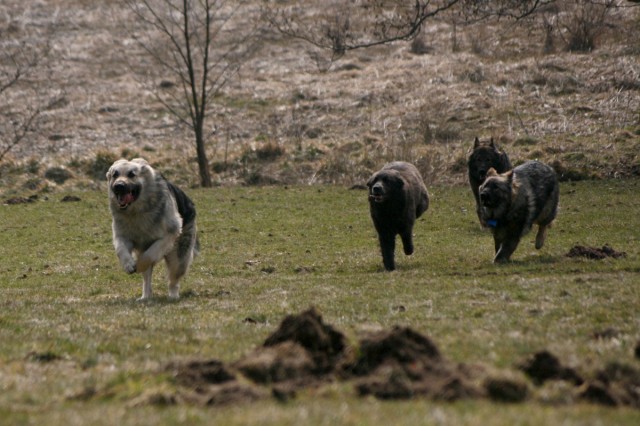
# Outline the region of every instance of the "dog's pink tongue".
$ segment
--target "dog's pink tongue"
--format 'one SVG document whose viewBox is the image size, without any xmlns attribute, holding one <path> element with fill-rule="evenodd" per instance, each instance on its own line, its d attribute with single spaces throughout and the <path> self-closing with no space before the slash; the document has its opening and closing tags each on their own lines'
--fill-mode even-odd
<svg viewBox="0 0 640 426">
<path fill-rule="evenodd" d="M 123 205 L 127 205 L 134 201 L 134 197 L 132 193 L 127 193 L 122 199 L 122 203 Z"/>
</svg>

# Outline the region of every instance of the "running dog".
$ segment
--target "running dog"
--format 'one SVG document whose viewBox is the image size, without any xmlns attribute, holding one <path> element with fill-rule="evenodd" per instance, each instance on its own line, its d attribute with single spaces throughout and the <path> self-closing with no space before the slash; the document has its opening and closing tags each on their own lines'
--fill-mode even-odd
<svg viewBox="0 0 640 426">
<path fill-rule="evenodd" d="M 143 275 L 142 297 L 138 300 L 143 301 L 152 297 L 152 274 L 154 266 L 164 258 L 167 266 L 169 279 L 169 298 L 176 300 L 179 296 L 179 281 L 186 273 L 198 250 L 198 244 L 196 230 L 196 213 L 194 204 L 184 192 L 165 179 L 162 175 L 154 170 L 144 159 L 137 158 L 130 161 L 123 159 L 115 161 L 107 172 L 108 188 L 112 220 L 113 242 L 116 254 L 124 270 L 130 274 L 137 272 Z"/>
<path fill-rule="evenodd" d="M 394 254 L 396 235 L 400 235 L 403 244 L 404 254 L 409 255 L 413 254 L 414 249 L 412 235 L 412 231 L 416 220 L 429 208 L 429 196 L 422 177 L 415 166 L 407 162 L 395 161 L 387 164 L 380 170 L 373 174 L 367 183 L 369 190 L 368 196 L 372 221 L 377 232 L 385 270 L 392 272 L 395 268 Z"/>
<path fill-rule="evenodd" d="M 528 233 L 534 224 L 538 225 L 535 248 L 541 249 L 545 241 L 548 228 L 557 215 L 559 200 L 559 185 L 555 171 L 548 165 L 535 161 L 529 161 L 507 172 L 499 175 L 493 167 L 488 170 L 486 179 L 479 189 L 482 220 L 491 228 L 494 238 L 495 254 L 494 263 L 501 263 L 509 261 L 510 257 L 517 247 L 522 236 Z"/>
</svg>

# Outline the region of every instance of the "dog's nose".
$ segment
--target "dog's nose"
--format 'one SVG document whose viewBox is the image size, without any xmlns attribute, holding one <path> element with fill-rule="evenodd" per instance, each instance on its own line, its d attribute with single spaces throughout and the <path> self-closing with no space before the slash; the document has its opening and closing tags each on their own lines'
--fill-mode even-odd
<svg viewBox="0 0 640 426">
<path fill-rule="evenodd" d="M 376 183 L 372 188 L 372 194 L 375 195 L 381 195 L 384 193 L 382 185 L 380 183 Z"/>
<path fill-rule="evenodd" d="M 115 194 L 123 194 L 127 192 L 128 192 L 128 190 L 127 185 L 123 182 L 117 182 L 113 185 L 112 189 Z"/>
<path fill-rule="evenodd" d="M 487 170 L 481 169 L 478 171 L 478 175 L 482 181 L 484 181 L 486 177 L 487 173 Z"/>
</svg>

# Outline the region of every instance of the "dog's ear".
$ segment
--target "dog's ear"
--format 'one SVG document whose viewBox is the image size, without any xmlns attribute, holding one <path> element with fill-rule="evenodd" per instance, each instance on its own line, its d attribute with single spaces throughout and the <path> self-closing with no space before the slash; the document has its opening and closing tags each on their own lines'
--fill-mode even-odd
<svg viewBox="0 0 640 426">
<path fill-rule="evenodd" d="M 131 162 L 137 164 L 140 168 L 141 173 L 147 173 L 153 175 L 153 170 L 149 164 L 145 159 L 141 158 L 136 158 L 131 160 Z"/>
<path fill-rule="evenodd" d="M 493 137 L 491 137 L 490 140 L 489 146 L 495 150 L 497 151 L 499 150 L 497 145 L 495 143 Z"/>
<path fill-rule="evenodd" d="M 486 176 L 487 178 L 493 176 L 497 176 L 498 174 L 496 170 L 492 167 L 487 172 Z"/>
<path fill-rule="evenodd" d="M 476 136 L 474 141 L 474 145 L 473 147 L 474 149 L 478 147 L 479 147 L 480 143 L 480 142 L 477 136 Z"/>
<path fill-rule="evenodd" d="M 513 181 L 513 176 L 514 178 L 513 169 L 505 173 L 503 176 L 507 178 L 507 181 L 510 185 Z"/>
</svg>

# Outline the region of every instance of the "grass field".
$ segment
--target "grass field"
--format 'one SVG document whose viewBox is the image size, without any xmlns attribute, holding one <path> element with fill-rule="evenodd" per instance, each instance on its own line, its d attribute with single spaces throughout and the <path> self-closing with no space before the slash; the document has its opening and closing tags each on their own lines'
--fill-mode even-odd
<svg viewBox="0 0 640 426">
<path fill-rule="evenodd" d="M 156 270 L 153 301 L 139 304 L 142 277 L 126 275 L 118 265 L 111 243 L 110 219 L 105 192 L 78 192 L 81 201 L 64 203 L 57 193 L 28 204 L 0 206 L 0 290 L 0 415 L 3 424 L 454 424 L 639 424 L 640 410 L 622 407 L 612 408 L 573 401 L 558 385 L 530 386 L 534 395 L 525 403 L 508 405 L 482 400 L 464 400 L 452 403 L 420 399 L 391 402 L 357 396 L 349 382 L 336 382 L 303 391 L 286 404 L 268 398 L 254 403 L 209 407 L 188 404 L 164 405 L 146 403 L 149 393 L 172 392 L 174 386 L 163 367 L 175 360 L 216 359 L 231 363 L 251 351 L 276 329 L 284 316 L 316 306 L 326 322 L 344 333 L 354 346 L 364 333 L 399 325 L 408 326 L 433 339 L 445 358 L 516 375 L 515 365 L 531 353 L 547 348 L 566 364 L 587 375 L 613 361 L 639 369 L 633 350 L 640 338 L 640 180 L 607 180 L 561 184 L 560 213 L 544 248 L 536 253 L 533 233 L 524 238 L 508 265 L 494 266 L 491 234 L 479 229 L 470 191 L 465 187 L 431 187 L 432 206 L 414 228 L 416 252 L 411 258 L 397 253 L 397 272 L 384 273 L 364 192 L 329 186 L 224 188 L 188 190 L 197 205 L 201 253 L 182 285 L 182 298 L 176 302 L 168 300 L 163 265 Z M 599 247 L 606 244 L 627 254 L 624 258 L 596 260 L 565 257 L 576 244 Z"/>
</svg>

